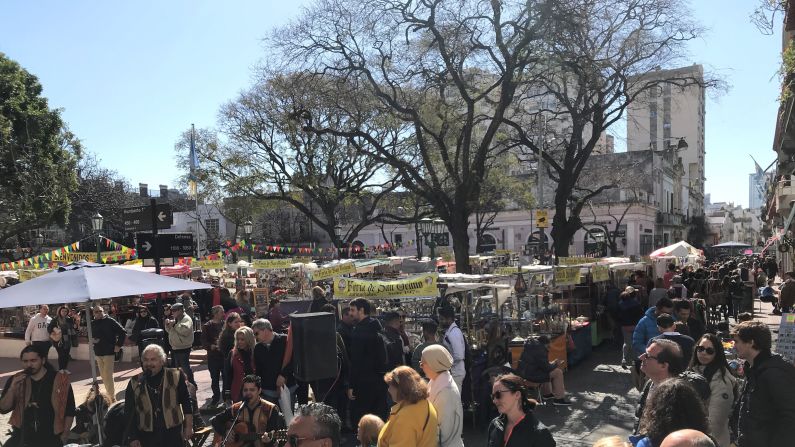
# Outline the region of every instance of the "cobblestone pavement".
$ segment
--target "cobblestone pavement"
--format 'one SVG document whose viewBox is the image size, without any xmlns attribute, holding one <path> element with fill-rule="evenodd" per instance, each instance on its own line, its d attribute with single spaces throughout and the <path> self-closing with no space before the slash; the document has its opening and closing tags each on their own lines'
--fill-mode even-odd
<svg viewBox="0 0 795 447">
<path fill-rule="evenodd" d="M 573 405 L 569 407 L 541 406 L 536 411 L 538 419 L 550 428 L 560 447 L 588 447 L 602 437 L 616 435 L 626 436 L 631 432 L 634 421 L 634 411 L 639 394 L 632 386 L 630 372 L 620 367 L 620 347 L 607 341 L 600 346 L 595 348 L 591 356 L 568 371 L 565 376 L 565 384 Z M 88 362 L 76 360 L 70 367 L 73 373 L 73 383 L 77 404 L 82 402 L 92 379 Z M 118 398 L 122 398 L 129 379 L 140 371 L 134 363 L 116 363 L 115 386 Z M 211 398 L 209 374 L 205 365 L 195 364 L 193 370 L 199 387 L 198 400 L 201 406 Z M 463 433 L 466 446 L 485 446 L 485 427 L 466 426 Z M 756 319 L 767 323 L 773 331 L 775 338 L 780 318 L 771 314 L 772 306 L 762 303 L 761 313 L 758 301 Z M 19 369 L 19 360 L 0 357 L 0 381 L 3 385 L 6 379 Z M 9 415 L 0 415 L 0 442 L 6 441 Z M 355 445 L 355 439 L 345 439 L 344 447 Z"/>
</svg>

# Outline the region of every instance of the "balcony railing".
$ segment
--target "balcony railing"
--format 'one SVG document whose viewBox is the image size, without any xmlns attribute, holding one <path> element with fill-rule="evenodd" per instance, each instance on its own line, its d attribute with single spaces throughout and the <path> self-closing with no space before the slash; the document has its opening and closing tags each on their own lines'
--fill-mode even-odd
<svg viewBox="0 0 795 447">
<path fill-rule="evenodd" d="M 674 226 L 682 226 L 684 223 L 685 216 L 680 214 L 663 212 L 658 211 L 656 217 L 656 223 L 661 225 Z"/>
</svg>

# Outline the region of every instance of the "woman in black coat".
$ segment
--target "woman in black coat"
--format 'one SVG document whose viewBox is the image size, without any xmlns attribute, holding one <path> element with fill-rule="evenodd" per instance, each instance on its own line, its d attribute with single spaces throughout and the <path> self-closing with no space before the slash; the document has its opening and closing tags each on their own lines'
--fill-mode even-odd
<svg viewBox="0 0 795 447">
<path fill-rule="evenodd" d="M 149 312 L 148 308 L 145 306 L 140 306 L 137 311 L 137 315 L 132 331 L 130 339 L 137 343 L 139 352 L 139 358 L 141 358 L 141 354 L 143 349 L 141 337 L 141 331 L 148 329 L 158 329 L 159 325 L 157 321 Z"/>
<path fill-rule="evenodd" d="M 492 420 L 488 428 L 488 439 L 486 447 L 555 447 L 556 443 L 547 427 L 537 420 L 533 412 L 536 402 L 528 398 L 528 391 L 522 378 L 513 374 L 505 374 L 497 377 L 492 388 L 492 401 L 501 415 Z"/>
<path fill-rule="evenodd" d="M 77 333 L 78 325 L 75 319 L 69 316 L 69 309 L 65 306 L 59 306 L 56 317 L 52 319 L 47 328 L 48 332 L 52 335 L 57 328 L 61 338 L 57 342 L 53 341 L 54 346 L 58 354 L 58 362 L 60 370 L 66 370 L 68 364 L 71 359 L 70 352 L 73 345 L 73 341 L 77 339 Z"/>
</svg>

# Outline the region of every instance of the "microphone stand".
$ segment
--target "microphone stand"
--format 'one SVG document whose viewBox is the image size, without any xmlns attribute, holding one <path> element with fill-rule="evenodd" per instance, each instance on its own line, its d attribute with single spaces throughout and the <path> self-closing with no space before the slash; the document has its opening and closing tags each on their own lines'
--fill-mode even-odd
<svg viewBox="0 0 795 447">
<path fill-rule="evenodd" d="M 241 406 L 236 414 L 228 431 L 219 447 L 225 447 L 226 444 L 230 435 L 234 429 L 234 428 L 241 413 L 242 413 L 243 405 L 245 405 L 245 401 L 243 399 L 241 402 Z M 233 408 L 233 405 L 232 407 L 229 408 Z"/>
</svg>

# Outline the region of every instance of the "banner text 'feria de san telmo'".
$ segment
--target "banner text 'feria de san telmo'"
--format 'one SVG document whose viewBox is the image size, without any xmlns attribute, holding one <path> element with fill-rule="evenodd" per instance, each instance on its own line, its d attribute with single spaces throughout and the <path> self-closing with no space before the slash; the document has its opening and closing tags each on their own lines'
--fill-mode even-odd
<svg viewBox="0 0 795 447">
<path fill-rule="evenodd" d="M 416 297 L 430 297 L 437 296 L 439 292 L 437 286 L 438 274 L 434 273 L 429 273 L 410 277 L 405 279 L 389 281 L 378 281 L 336 277 L 334 279 L 334 293 L 335 297 L 346 298 L 354 298 L 358 297 L 371 298 Z"/>
<path fill-rule="evenodd" d="M 252 262 L 252 267 L 255 269 L 262 270 L 285 269 L 289 269 L 295 262 L 291 259 L 257 259 Z"/>
<path fill-rule="evenodd" d="M 321 268 L 311 272 L 312 280 L 317 281 L 338 276 L 349 274 L 356 274 L 355 262 L 344 262 L 333 266 Z"/>
</svg>

